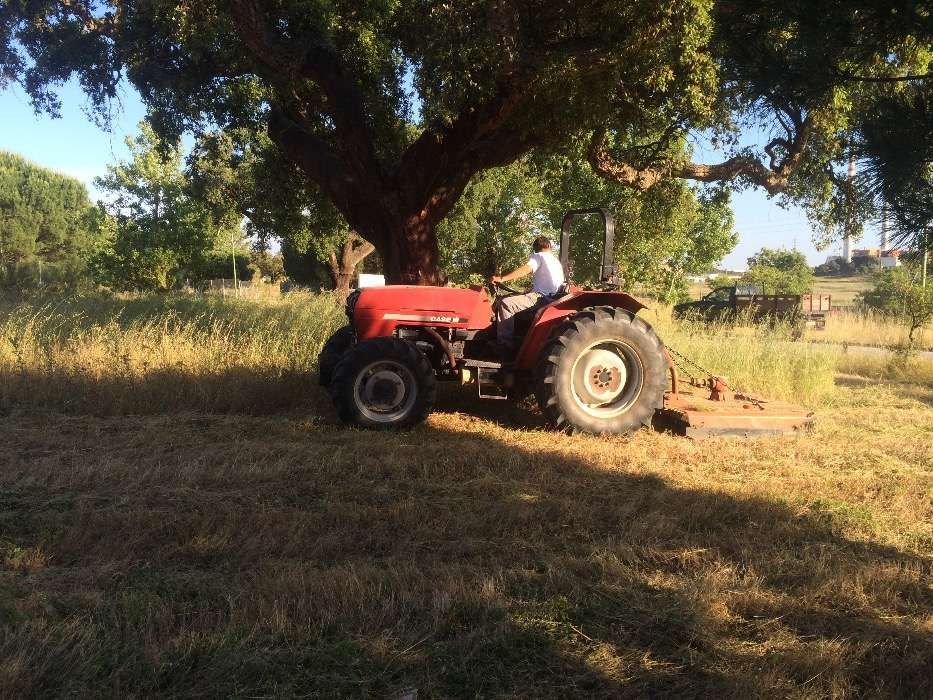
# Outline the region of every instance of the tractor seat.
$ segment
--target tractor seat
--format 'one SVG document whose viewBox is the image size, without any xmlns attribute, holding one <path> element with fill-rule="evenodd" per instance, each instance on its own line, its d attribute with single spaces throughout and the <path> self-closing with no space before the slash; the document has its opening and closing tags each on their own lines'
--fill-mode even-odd
<svg viewBox="0 0 933 700">
<path fill-rule="evenodd" d="M 515 337 L 524 337 L 529 330 L 538 312 L 547 305 L 564 295 L 560 289 L 556 294 L 549 297 L 542 298 L 537 305 L 527 309 L 522 310 L 515 314 L 514 319 Z"/>
</svg>

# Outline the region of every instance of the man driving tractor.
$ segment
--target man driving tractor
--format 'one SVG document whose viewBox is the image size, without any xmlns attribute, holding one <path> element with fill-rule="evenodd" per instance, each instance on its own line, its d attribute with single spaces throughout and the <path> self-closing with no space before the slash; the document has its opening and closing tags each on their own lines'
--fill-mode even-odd
<svg viewBox="0 0 933 700">
<path fill-rule="evenodd" d="M 500 300 L 497 310 L 497 341 L 503 352 L 511 352 L 515 350 L 515 317 L 519 312 L 537 307 L 549 303 L 550 299 L 565 283 L 564 272 L 560 262 L 554 255 L 551 241 L 546 236 L 538 236 L 533 243 L 533 253 L 527 263 L 504 275 L 491 277 L 492 283 L 504 283 L 533 274 L 532 290 L 528 293 L 511 295 Z"/>
</svg>

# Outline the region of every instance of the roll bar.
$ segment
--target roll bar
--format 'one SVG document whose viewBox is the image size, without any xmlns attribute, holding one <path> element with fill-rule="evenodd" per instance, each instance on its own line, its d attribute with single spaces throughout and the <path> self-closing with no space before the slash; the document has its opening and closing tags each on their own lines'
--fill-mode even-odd
<svg viewBox="0 0 933 700">
<path fill-rule="evenodd" d="M 566 277 L 570 278 L 569 261 L 570 248 L 569 244 L 571 223 L 575 217 L 594 214 L 600 215 L 603 221 L 604 227 L 603 256 L 600 271 L 600 281 L 604 283 L 615 284 L 617 271 L 616 267 L 613 261 L 614 227 L 614 218 L 611 213 L 602 208 L 583 208 L 567 211 L 564 216 L 561 227 L 560 252 L 560 261 Z"/>
</svg>

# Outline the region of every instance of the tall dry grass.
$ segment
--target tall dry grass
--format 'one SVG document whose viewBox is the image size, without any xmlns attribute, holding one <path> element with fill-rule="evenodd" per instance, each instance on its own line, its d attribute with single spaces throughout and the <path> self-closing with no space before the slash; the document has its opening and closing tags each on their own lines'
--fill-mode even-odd
<svg viewBox="0 0 933 700">
<path fill-rule="evenodd" d="M 340 301 L 333 295 L 290 294 L 276 300 L 259 301 L 176 296 L 119 299 L 102 298 L 61 300 L 47 303 L 28 301 L 6 304 L 0 317 L 0 406 L 21 403 L 66 409 L 91 410 L 105 414 L 158 412 L 178 409 L 249 412 L 286 409 L 306 403 L 314 385 L 312 375 L 322 343 L 345 319 Z"/>
<path fill-rule="evenodd" d="M 321 397 L 315 379 L 317 356 L 325 339 L 345 321 L 340 300 L 336 296 L 296 293 L 276 299 L 254 300 L 178 295 L 132 298 L 81 298 L 0 302 L 0 408 L 26 405 L 68 411 L 91 411 L 101 414 L 156 413 L 179 410 L 258 413 L 312 408 Z M 661 306 L 641 312 L 668 345 L 715 374 L 725 377 L 732 387 L 777 399 L 817 406 L 831 398 L 836 372 L 900 381 L 926 377 L 933 363 L 882 356 L 863 356 L 839 346 L 801 343 L 797 329 L 788 325 L 681 322 L 672 320 L 669 308 Z M 703 372 L 687 364 L 686 369 L 702 377 Z"/>
<path fill-rule="evenodd" d="M 797 334 L 789 324 L 713 323 L 675 321 L 671 316 L 670 308 L 661 306 L 641 312 L 643 316 L 653 324 L 665 343 L 711 373 L 724 377 L 734 388 L 779 399 L 815 405 L 827 399 L 833 392 L 833 381 L 839 354 L 838 348 L 816 347 L 795 341 Z M 706 375 L 699 369 L 685 362 L 685 369 L 701 379 Z"/>
<path fill-rule="evenodd" d="M 895 349 L 906 346 L 908 342 L 908 329 L 906 325 L 868 309 L 862 310 L 842 310 L 827 317 L 825 330 L 808 329 L 805 339 L 815 342 L 870 346 Z M 916 349 L 933 350 L 933 333 L 928 329 L 923 329 L 915 335 Z"/>
</svg>

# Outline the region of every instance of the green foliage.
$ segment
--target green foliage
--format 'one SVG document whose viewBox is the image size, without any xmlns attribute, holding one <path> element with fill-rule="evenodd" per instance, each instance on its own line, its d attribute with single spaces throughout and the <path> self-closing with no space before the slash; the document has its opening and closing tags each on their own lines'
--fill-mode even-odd
<svg viewBox="0 0 933 700">
<path fill-rule="evenodd" d="M 451 281 L 462 284 L 480 283 L 494 274 L 504 274 L 528 261 L 532 251 L 531 243 L 538 235 L 548 235 L 556 245 L 560 233 L 551 224 L 545 213 L 547 204 L 540 176 L 531 164 L 521 161 L 506 167 L 489 170 L 474 180 L 466 190 L 449 216 L 439 225 L 438 232 L 442 257 L 442 266 L 448 271 Z"/>
<path fill-rule="evenodd" d="M 861 256 L 854 256 L 850 264 L 838 256 L 814 268 L 814 274 L 817 276 L 841 276 L 866 275 L 876 271 L 881 267 L 881 262 L 879 258 L 874 256 Z"/>
<path fill-rule="evenodd" d="M 903 265 L 897 268 L 881 271 L 875 275 L 873 288 L 860 294 L 859 301 L 866 306 L 904 323 L 908 328 L 908 345 L 913 346 L 916 332 L 922 329 L 933 320 L 933 283 L 923 284 L 920 266 Z"/>
<path fill-rule="evenodd" d="M 880 204 L 885 205 L 895 242 L 930 248 L 925 232 L 933 229 L 933 109 L 933 81 L 927 79 L 902 86 L 896 91 L 887 93 L 872 103 L 860 125 L 858 147 L 864 169 L 861 185 Z M 927 57 L 933 56 L 933 42 L 925 48 Z"/>
<path fill-rule="evenodd" d="M 182 1 L 70 0 L 66 3 L 42 1 L 5 3 L 0 19 L 0 67 L 5 80 L 21 83 L 39 110 L 57 112 L 56 87 L 76 76 L 102 119 L 123 75 L 140 91 L 161 134 L 245 129 L 258 134 L 266 128 L 286 154 L 355 231 L 375 245 L 393 278 L 436 279 L 436 227 L 475 175 L 529 155 L 576 152 L 595 133 L 608 132 L 608 149 L 635 171 L 653 170 L 658 176 L 650 183 L 631 181 L 642 188 L 679 171 L 703 181 L 730 179 L 738 186 L 760 185 L 806 207 L 830 240 L 843 229 L 852 234 L 877 213 L 879 201 L 916 203 L 912 211 L 929 212 L 929 181 L 929 79 L 933 33 L 927 2 L 821 2 L 757 0 L 735 3 L 706 0 L 584 0 L 572 3 L 510 2 L 331 2 L 227 0 Z M 683 170 L 686 139 L 699 131 L 710 134 L 732 167 Z M 843 174 L 850 154 L 876 168 L 868 184 L 850 187 Z M 741 146 L 740 132 L 755 126 L 770 140 L 760 148 Z M 310 237 L 332 237 L 333 229 L 314 227 Z M 924 147 L 909 151 L 912 134 L 923 139 Z M 652 265 L 629 259 L 630 272 Z"/>
<path fill-rule="evenodd" d="M 659 113 L 674 115 L 698 129 L 710 125 L 716 94 L 716 64 L 709 51 L 713 25 L 709 0 L 588 1 L 579 3 L 424 3 L 419 0 L 388 2 L 253 2 L 153 0 L 143 3 L 75 0 L 64 6 L 49 2 L 19 3 L 5 12 L 0 27 L 0 55 L 6 76 L 23 84 L 38 109 L 56 112 L 55 85 L 75 74 L 103 115 L 123 74 L 140 90 L 160 134 L 174 137 L 186 130 L 246 129 L 259 134 L 271 125 L 270 133 L 350 225 L 378 248 L 387 265 L 413 271 L 433 267 L 434 226 L 449 210 L 474 174 L 513 161 L 535 148 L 562 150 L 569 137 L 581 135 L 625 112 L 628 127 L 656 126 Z M 409 245 L 405 228 L 426 222 L 428 232 Z M 331 229 L 312 228 L 312 237 L 332 235 Z"/>
<path fill-rule="evenodd" d="M 73 287 L 81 283 L 87 259 L 99 245 L 106 223 L 100 212 L 91 206 L 85 186 L 79 181 L 33 164 L 14 154 L 0 151 L 0 284 L 5 286 L 32 287 L 38 286 Z"/>
<path fill-rule="evenodd" d="M 452 280 L 459 283 L 475 283 L 493 274 L 508 271 L 526 262 L 531 252 L 531 242 L 536 236 L 545 235 L 558 244 L 563 213 L 572 208 L 603 206 L 616 217 L 615 259 L 627 287 L 638 285 L 640 289 L 670 302 L 686 295 L 685 275 L 704 273 L 733 248 L 737 240 L 732 228 L 732 215 L 726 194 L 697 191 L 675 181 L 641 194 L 596 177 L 580 158 L 553 157 L 542 161 L 520 161 L 509 166 L 490 170 L 472 182 L 449 217 L 439 227 L 442 261 Z M 578 283 L 591 283 L 598 279 L 603 243 L 602 221 L 595 217 L 576 220 L 570 238 L 573 279 Z"/>
<path fill-rule="evenodd" d="M 285 277 L 284 263 L 282 256 L 277 254 L 271 254 L 265 250 L 253 251 L 250 256 L 250 266 L 254 271 L 254 275 L 273 284 L 282 281 Z"/>
<path fill-rule="evenodd" d="M 707 279 L 706 284 L 712 290 L 723 288 L 731 288 L 736 286 L 738 282 L 737 279 L 728 275 L 718 274 Z"/>
<path fill-rule="evenodd" d="M 744 284 L 751 284 L 759 286 L 765 294 L 803 294 L 809 292 L 812 285 L 814 276 L 804 254 L 795 250 L 763 248 L 748 260 L 749 269 L 740 282 Z"/>
<path fill-rule="evenodd" d="M 616 217 L 615 260 L 625 287 L 631 289 L 636 285 L 665 301 L 672 302 L 686 297 L 686 275 L 707 273 L 724 256 L 733 249 L 738 239 L 733 229 L 733 217 L 727 192 L 719 189 L 695 189 L 678 180 L 668 180 L 642 194 L 596 176 L 585 163 L 582 153 L 578 151 L 569 156 L 554 156 L 539 165 L 547 200 L 547 213 L 552 223 L 558 227 L 566 210 L 583 206 L 598 206 L 608 209 Z M 571 236 L 571 260 L 575 281 L 588 282 L 598 278 L 602 249 L 602 226 L 597 217 L 575 221 Z"/>
<path fill-rule="evenodd" d="M 233 279 L 235 274 L 238 281 L 249 281 L 254 277 L 255 270 L 251 263 L 252 256 L 246 251 L 238 250 L 232 253 L 220 251 L 213 251 L 205 254 L 194 271 L 195 278 L 199 280 L 216 279 Z"/>
<path fill-rule="evenodd" d="M 213 132 L 201 135 L 189 156 L 187 172 L 193 194 L 222 215 L 231 208 L 245 219 L 247 233 L 254 238 L 258 249 L 265 250 L 273 240 L 281 245 L 283 270 L 271 276 L 287 273 L 290 279 L 300 284 L 321 288 L 330 284 L 325 266 L 329 258 L 347 241 L 350 231 L 344 219 L 313 182 L 307 179 L 292 162 L 283 157 L 278 148 L 264 132 L 240 129 L 227 132 Z"/>
<path fill-rule="evenodd" d="M 167 290 L 189 281 L 208 278 L 218 271 L 210 256 L 216 252 L 218 259 L 229 258 L 233 249 L 244 249 L 238 220 L 222 202 L 196 198 L 188 191 L 185 176 L 181 169 L 180 144 L 163 141 L 145 121 L 137 138 L 126 140 L 131 153 L 130 160 L 109 167 L 107 176 L 98 179 L 97 186 L 110 197 L 104 206 L 115 222 L 110 244 L 93 259 L 92 269 L 99 283 L 109 288 L 121 290 Z"/>
</svg>

